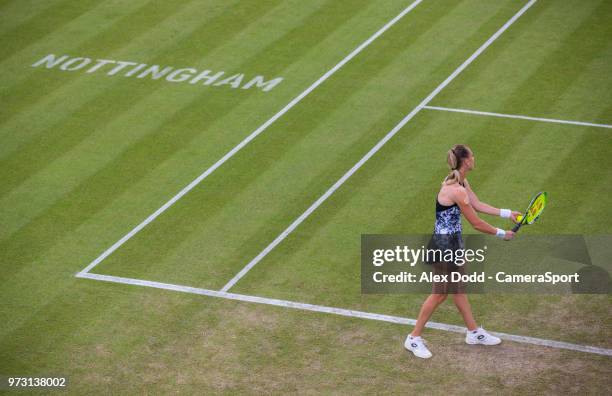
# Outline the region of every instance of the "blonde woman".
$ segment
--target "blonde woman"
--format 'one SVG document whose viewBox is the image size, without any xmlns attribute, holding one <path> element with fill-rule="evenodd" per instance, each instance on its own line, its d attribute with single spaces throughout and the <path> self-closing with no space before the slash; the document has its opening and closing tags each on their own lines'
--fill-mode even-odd
<svg viewBox="0 0 612 396">
<path fill-rule="evenodd" d="M 509 218 L 516 222 L 516 216 L 521 213 L 507 209 L 499 209 L 480 201 L 471 188 L 466 178 L 467 174 L 474 169 L 475 158 L 470 148 L 464 145 L 455 145 L 447 152 L 447 161 L 451 171 L 445 179 L 436 199 L 436 219 L 430 247 L 455 250 L 464 248 L 462 237 L 461 214 L 466 218 L 473 228 L 483 233 L 494 235 L 507 241 L 514 237 L 514 233 L 510 230 L 506 231 L 492 226 L 477 216 L 477 212 Z M 500 343 L 500 339 L 488 333 L 475 323 L 464 286 L 461 282 L 434 282 L 431 295 L 424 302 L 419 313 L 415 327 L 406 339 L 404 346 L 416 356 L 422 358 L 430 358 L 432 354 L 425 345 L 421 335 L 425 325 L 437 307 L 446 299 L 448 294 L 452 294 L 455 305 L 461 314 L 467 327 L 466 343 L 471 344 L 496 345 Z M 459 266 L 452 262 L 434 262 L 433 267 L 434 274 L 450 276 L 452 272 L 464 273 L 464 266 Z"/>
</svg>

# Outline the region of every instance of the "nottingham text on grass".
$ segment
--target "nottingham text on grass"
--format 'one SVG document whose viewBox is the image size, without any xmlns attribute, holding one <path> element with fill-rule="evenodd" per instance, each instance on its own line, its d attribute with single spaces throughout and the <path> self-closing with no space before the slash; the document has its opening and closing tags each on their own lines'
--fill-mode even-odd
<svg viewBox="0 0 612 396">
<path fill-rule="evenodd" d="M 87 73 L 102 72 L 109 76 L 120 75 L 127 77 L 135 77 L 141 79 L 146 77 L 156 80 L 163 78 L 168 82 L 176 83 L 185 82 L 207 86 L 227 86 L 235 89 L 239 88 L 245 90 L 255 86 L 265 92 L 269 91 L 282 82 L 283 78 L 279 77 L 266 81 L 263 76 L 258 75 L 250 79 L 245 78 L 245 74 L 239 73 L 224 78 L 225 71 L 213 72 L 209 70 L 198 71 L 194 68 L 175 68 L 171 66 L 150 65 L 143 63 L 102 59 L 93 59 L 86 57 L 72 57 L 65 55 L 59 57 L 53 54 L 49 54 L 33 64 L 32 67 L 44 66 L 48 69 L 56 68 L 62 71 L 75 71 L 82 70 Z"/>
</svg>

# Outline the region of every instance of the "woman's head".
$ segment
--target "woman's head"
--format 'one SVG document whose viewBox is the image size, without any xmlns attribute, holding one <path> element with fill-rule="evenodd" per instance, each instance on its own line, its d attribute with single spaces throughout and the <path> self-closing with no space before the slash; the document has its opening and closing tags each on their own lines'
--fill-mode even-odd
<svg viewBox="0 0 612 396">
<path fill-rule="evenodd" d="M 452 147 L 447 153 L 447 162 L 451 171 L 444 181 L 445 184 L 453 184 L 459 182 L 460 178 L 460 171 L 466 172 L 472 170 L 474 167 L 474 157 L 472 151 L 467 145 L 457 144 Z"/>
</svg>

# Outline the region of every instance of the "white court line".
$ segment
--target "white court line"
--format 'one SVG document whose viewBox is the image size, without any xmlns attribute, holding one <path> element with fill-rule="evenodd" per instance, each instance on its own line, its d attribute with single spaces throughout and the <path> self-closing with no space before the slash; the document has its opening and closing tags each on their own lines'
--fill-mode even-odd
<svg viewBox="0 0 612 396">
<path fill-rule="evenodd" d="M 235 285 L 242 277 L 280 243 L 293 231 L 347 180 L 377 152 L 407 123 L 419 112 L 443 89 L 458 75 L 468 66 L 527 10 L 537 1 L 531 0 L 523 7 L 495 33 L 434 90 L 389 132 L 363 157 L 337 181 L 304 212 L 279 235 L 263 250 L 254 258 L 220 290 L 225 292 Z"/>
<path fill-rule="evenodd" d="M 505 118 L 521 119 L 526 120 L 539 121 L 553 123 L 587 126 L 604 128 L 608 128 L 612 129 L 612 125 L 605 124 L 601 124 L 577 121 L 553 119 L 537 117 L 533 117 L 520 115 L 516 115 L 497 113 L 462 109 L 433 106 L 424 106 L 423 108 L 430 110 L 434 110 L 452 112 L 463 113 L 477 115 L 498 117 Z"/>
<path fill-rule="evenodd" d="M 112 276 L 89 273 L 77 274 L 77 277 L 109 282 L 156 288 L 187 293 L 227 299 L 309 311 L 332 314 L 348 317 L 359 318 L 406 325 L 414 325 L 417 320 L 408 318 L 325 306 L 254 296 L 230 293 L 225 292 L 157 282 Z M 612 356 L 612 349 L 603 348 L 524 336 L 495 332 L 489 332 L 505 340 L 548 347 L 608 356 Z M 465 334 L 465 327 L 455 325 L 433 322 L 427 322 L 426 327 L 439 330 Z"/>
<path fill-rule="evenodd" d="M 87 273 L 155 219 L 212 173 L 265 130 L 273 123 L 298 103 L 311 92 L 342 67 L 387 30 L 424 0 L 416 0 L 359 46 L 290 102 L 277 113 L 254 131 L 209 168 L 153 213 L 105 251 L 80 272 L 80 274 Z"/>
</svg>

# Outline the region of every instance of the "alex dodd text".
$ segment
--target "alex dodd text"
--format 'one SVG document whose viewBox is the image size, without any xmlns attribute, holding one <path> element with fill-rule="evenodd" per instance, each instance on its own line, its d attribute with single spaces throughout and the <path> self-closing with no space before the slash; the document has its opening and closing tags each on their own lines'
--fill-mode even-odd
<svg viewBox="0 0 612 396">
<path fill-rule="evenodd" d="M 445 274 L 435 274 L 424 272 L 417 277 L 417 274 L 406 272 L 401 272 L 397 274 L 385 274 L 381 272 L 374 272 L 372 276 L 375 283 L 413 283 L 450 282 L 484 283 L 488 280 L 494 280 L 499 283 L 546 283 L 554 285 L 561 283 L 580 283 L 579 278 L 579 274 L 554 274 L 550 271 L 543 274 L 509 274 L 500 271 L 495 274 L 495 276 L 487 275 L 483 272 L 468 274 L 461 274 L 455 271 L 449 275 Z"/>
</svg>

